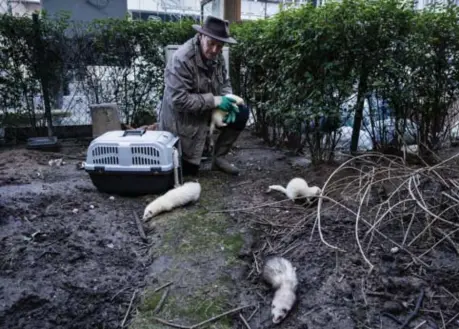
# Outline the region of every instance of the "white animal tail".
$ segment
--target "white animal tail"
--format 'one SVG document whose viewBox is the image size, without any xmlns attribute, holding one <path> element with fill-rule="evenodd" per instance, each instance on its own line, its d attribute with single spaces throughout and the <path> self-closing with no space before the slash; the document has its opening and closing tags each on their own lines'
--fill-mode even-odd
<svg viewBox="0 0 459 329">
<path fill-rule="evenodd" d="M 212 137 L 213 135 L 213 133 L 215 129 L 216 125 L 214 120 L 211 120 L 209 131 L 210 136 Z"/>
<path fill-rule="evenodd" d="M 210 141 L 210 145 L 212 148 L 214 147 L 213 134 L 215 127 L 224 127 L 228 125 L 224 122 L 224 118 L 225 118 L 227 114 L 218 108 L 213 110 L 211 120 L 209 131 Z"/>
<path fill-rule="evenodd" d="M 178 174 L 179 162 L 179 156 L 178 151 L 174 146 L 173 152 L 173 156 L 174 174 L 174 188 L 179 187 L 180 185 Z"/>
<path fill-rule="evenodd" d="M 280 185 L 271 185 L 270 187 L 269 185 L 268 191 L 269 191 L 273 190 L 278 191 L 285 194 L 287 197 L 288 195 L 287 189 Z"/>
<path fill-rule="evenodd" d="M 213 133 L 215 129 L 215 123 L 213 117 L 210 124 L 209 133 L 209 139 L 210 145 L 212 149 L 212 153 L 213 151 L 214 146 Z"/>
</svg>

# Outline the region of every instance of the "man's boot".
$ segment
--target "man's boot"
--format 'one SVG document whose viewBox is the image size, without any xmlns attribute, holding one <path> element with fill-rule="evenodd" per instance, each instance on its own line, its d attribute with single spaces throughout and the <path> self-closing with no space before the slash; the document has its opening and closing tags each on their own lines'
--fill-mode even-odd
<svg viewBox="0 0 459 329">
<path fill-rule="evenodd" d="M 237 139 L 241 132 L 240 130 L 236 130 L 226 127 L 221 130 L 221 131 L 215 143 L 215 147 L 212 162 L 212 170 L 219 170 L 232 175 L 239 175 L 239 169 L 224 158 L 224 157 L 230 150 L 232 146 Z"/>
</svg>

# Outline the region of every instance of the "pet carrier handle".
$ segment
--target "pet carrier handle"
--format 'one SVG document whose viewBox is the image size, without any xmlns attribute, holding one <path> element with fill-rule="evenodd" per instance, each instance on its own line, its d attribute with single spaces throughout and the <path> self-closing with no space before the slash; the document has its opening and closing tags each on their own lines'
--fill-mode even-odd
<svg viewBox="0 0 459 329">
<path fill-rule="evenodd" d="M 137 130 L 128 130 L 124 131 L 123 136 L 123 137 L 131 135 L 140 136 L 142 136 L 144 133 L 145 135 L 146 129 L 139 129 Z"/>
</svg>

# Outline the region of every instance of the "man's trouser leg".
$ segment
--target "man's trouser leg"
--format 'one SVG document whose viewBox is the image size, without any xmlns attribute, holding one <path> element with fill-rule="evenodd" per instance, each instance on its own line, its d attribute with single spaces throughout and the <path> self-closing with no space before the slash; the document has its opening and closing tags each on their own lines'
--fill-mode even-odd
<svg viewBox="0 0 459 329">
<path fill-rule="evenodd" d="M 239 106 L 239 112 L 236 116 L 235 122 L 229 124 L 225 127 L 221 128 L 220 127 L 221 131 L 216 141 L 214 151 L 212 165 L 212 170 L 220 170 L 229 174 L 235 175 L 239 175 L 239 169 L 224 158 L 224 157 L 230 150 L 232 146 L 239 136 L 245 127 L 249 117 L 249 110 L 247 106 L 243 105 L 244 106 Z"/>
<path fill-rule="evenodd" d="M 194 177 L 198 176 L 200 166 L 193 164 L 187 161 L 182 158 L 182 172 L 183 176 L 194 176 Z"/>
</svg>

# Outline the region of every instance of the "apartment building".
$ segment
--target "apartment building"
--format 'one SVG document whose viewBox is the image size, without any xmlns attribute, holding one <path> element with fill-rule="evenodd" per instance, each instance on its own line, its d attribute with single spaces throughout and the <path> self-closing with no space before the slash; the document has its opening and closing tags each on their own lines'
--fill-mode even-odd
<svg viewBox="0 0 459 329">
<path fill-rule="evenodd" d="M 0 0 L 0 14 L 4 14 L 6 13 L 19 16 L 30 15 L 41 8 L 40 0 Z"/>
<path fill-rule="evenodd" d="M 100 18 L 105 17 L 116 17 L 123 16 L 129 12 L 134 19 L 176 20 L 183 16 L 199 18 L 203 9 L 205 15 L 211 14 L 219 16 L 223 16 L 223 0 L 217 0 L 205 1 L 206 4 L 202 6 L 202 0 L 0 0 L 0 13 L 7 13 L 20 16 L 25 15 L 30 15 L 34 12 L 43 8 L 51 13 L 61 10 L 68 10 L 72 12 L 72 18 L 79 20 L 90 20 L 96 17 Z M 241 19 L 251 19 L 266 18 L 278 12 L 280 3 L 286 3 L 300 5 L 308 0 L 242 0 L 241 5 Z"/>
<path fill-rule="evenodd" d="M 108 0 L 0 0 L 0 13 L 7 13 L 20 16 L 25 15 L 30 15 L 34 12 L 43 8 L 52 11 L 62 8 L 76 12 L 74 18 L 88 20 L 94 15 L 112 17 L 114 11 L 119 15 L 124 16 L 128 11 L 134 19 L 177 20 L 184 16 L 192 17 L 199 19 L 202 10 L 205 16 L 210 14 L 222 16 L 223 4 L 223 0 Z M 320 6 L 329 1 L 339 1 L 341 0 L 242 0 L 241 5 L 241 19 L 252 19 L 265 18 L 273 15 L 279 11 L 280 4 L 284 4 L 298 6 L 309 1 L 313 1 L 315 4 Z M 449 0 L 418 0 L 416 3 L 416 9 L 421 9 L 435 2 L 444 2 Z M 459 0 L 452 0 L 458 4 Z"/>
</svg>

